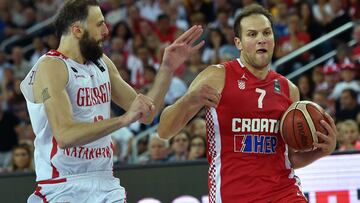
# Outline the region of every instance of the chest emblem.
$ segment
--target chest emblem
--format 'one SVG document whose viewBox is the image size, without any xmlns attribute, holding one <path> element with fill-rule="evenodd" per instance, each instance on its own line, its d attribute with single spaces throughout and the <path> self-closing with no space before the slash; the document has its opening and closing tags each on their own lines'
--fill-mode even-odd
<svg viewBox="0 0 360 203">
<path fill-rule="evenodd" d="M 243 90 L 244 89 L 246 88 L 246 81 L 247 79 L 245 73 L 244 73 L 240 79 L 239 81 L 238 79 L 238 85 L 239 89 Z"/>
</svg>

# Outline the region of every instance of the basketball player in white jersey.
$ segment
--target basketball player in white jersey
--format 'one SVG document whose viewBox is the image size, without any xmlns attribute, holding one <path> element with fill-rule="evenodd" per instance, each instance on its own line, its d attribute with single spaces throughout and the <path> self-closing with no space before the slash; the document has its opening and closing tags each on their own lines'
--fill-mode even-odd
<svg viewBox="0 0 360 203">
<path fill-rule="evenodd" d="M 150 123 L 162 104 L 174 71 L 193 53 L 203 46 L 204 42 L 191 46 L 202 33 L 202 27 L 194 26 L 184 33 L 173 43 L 165 49 L 163 60 L 152 89 L 147 96 L 136 93 L 120 76 L 115 66 L 102 51 L 102 43 L 108 35 L 108 30 L 97 0 L 71 0 L 66 2 L 58 14 L 54 24 L 61 39 L 58 50 L 51 50 L 40 58 L 21 84 L 21 89 L 26 99 L 33 128 L 36 135 L 34 151 L 37 187 L 35 191 L 28 199 L 28 203 L 43 202 L 126 202 L 125 191 L 120 185 L 119 179 L 113 177 L 113 157 L 111 139 L 108 134 L 137 120 L 146 123 Z M 127 111 L 124 115 L 110 119 L 110 104 L 111 100 Z"/>
</svg>

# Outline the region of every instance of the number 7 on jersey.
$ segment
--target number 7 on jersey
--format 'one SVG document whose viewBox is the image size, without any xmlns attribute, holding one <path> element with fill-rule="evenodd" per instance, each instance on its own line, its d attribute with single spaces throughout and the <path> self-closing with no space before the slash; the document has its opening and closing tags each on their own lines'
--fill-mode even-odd
<svg viewBox="0 0 360 203">
<path fill-rule="evenodd" d="M 254 90 L 258 93 L 260 93 L 258 100 L 258 108 L 261 108 L 259 109 L 263 108 L 263 100 L 266 94 L 266 90 L 258 88 L 257 88 Z"/>
</svg>

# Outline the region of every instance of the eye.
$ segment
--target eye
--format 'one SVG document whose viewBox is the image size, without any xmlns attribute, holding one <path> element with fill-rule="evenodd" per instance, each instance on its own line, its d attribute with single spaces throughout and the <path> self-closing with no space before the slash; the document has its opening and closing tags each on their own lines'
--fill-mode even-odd
<svg viewBox="0 0 360 203">
<path fill-rule="evenodd" d="M 265 31 L 264 34 L 264 36 L 270 36 L 271 35 L 271 31 Z"/>
<path fill-rule="evenodd" d="M 248 35 L 250 37 L 256 37 L 257 34 L 254 32 L 249 32 Z"/>
</svg>

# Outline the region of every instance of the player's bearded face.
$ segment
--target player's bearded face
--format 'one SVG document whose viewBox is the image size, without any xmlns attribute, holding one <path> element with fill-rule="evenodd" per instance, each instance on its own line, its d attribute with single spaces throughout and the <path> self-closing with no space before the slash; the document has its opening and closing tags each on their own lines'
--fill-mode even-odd
<svg viewBox="0 0 360 203">
<path fill-rule="evenodd" d="M 96 40 L 93 38 L 89 36 L 89 33 L 86 29 L 82 37 L 79 41 L 80 51 L 82 55 L 86 61 L 95 61 L 99 59 L 100 59 L 103 54 L 103 50 L 100 44 L 102 40 Z"/>
</svg>

